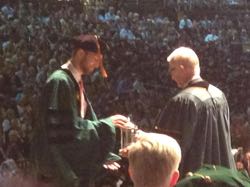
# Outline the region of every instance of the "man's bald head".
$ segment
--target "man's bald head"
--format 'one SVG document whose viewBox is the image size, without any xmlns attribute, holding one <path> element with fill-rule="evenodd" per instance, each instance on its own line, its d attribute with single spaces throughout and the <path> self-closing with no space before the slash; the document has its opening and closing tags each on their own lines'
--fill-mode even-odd
<svg viewBox="0 0 250 187">
<path fill-rule="evenodd" d="M 199 59 L 197 55 L 191 48 L 185 47 L 180 47 L 176 49 L 168 56 L 167 61 L 173 63 L 177 62 L 180 63 L 185 66 L 193 66 L 191 67 L 199 66 Z"/>
<path fill-rule="evenodd" d="M 171 75 L 172 79 L 176 82 L 178 86 L 182 88 L 186 87 L 189 82 L 193 79 L 200 77 L 200 72 L 199 59 L 195 52 L 190 48 L 186 47 L 180 47 L 176 49 L 168 56 L 167 60 L 169 63 L 169 72 Z"/>
</svg>

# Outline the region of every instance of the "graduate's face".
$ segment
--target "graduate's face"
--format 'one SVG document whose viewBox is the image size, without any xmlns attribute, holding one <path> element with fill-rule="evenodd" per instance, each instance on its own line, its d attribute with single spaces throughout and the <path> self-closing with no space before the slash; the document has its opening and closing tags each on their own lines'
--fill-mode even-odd
<svg viewBox="0 0 250 187">
<path fill-rule="evenodd" d="M 81 56 L 79 60 L 80 60 L 80 65 L 81 69 L 84 74 L 89 74 L 93 72 L 96 68 L 99 68 L 101 60 L 102 60 L 102 55 L 98 53 L 91 52 L 85 51 L 82 50 L 83 54 L 82 52 Z"/>
</svg>

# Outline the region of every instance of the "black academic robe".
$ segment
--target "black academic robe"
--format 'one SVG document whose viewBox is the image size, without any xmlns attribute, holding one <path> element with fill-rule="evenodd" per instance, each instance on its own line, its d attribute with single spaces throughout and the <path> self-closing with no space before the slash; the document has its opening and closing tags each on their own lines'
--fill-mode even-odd
<svg viewBox="0 0 250 187">
<path fill-rule="evenodd" d="M 89 118 L 85 119 L 80 117 L 80 90 L 75 80 L 69 71 L 60 69 L 56 71 L 49 77 L 43 90 L 41 101 L 40 112 L 38 118 L 39 120 L 35 129 L 32 141 L 32 158 L 36 172 L 46 178 L 51 178 L 52 180 L 56 180 L 60 187 L 71 187 L 81 185 L 87 186 L 88 182 L 93 179 L 105 160 L 111 157 L 110 156 L 115 144 L 115 128 L 110 118 L 102 119 L 97 119 L 91 104 L 87 98 Z"/>
<path fill-rule="evenodd" d="M 189 171 L 193 172 L 200 168 L 204 164 L 213 164 L 235 169 L 235 165 L 231 151 L 230 123 L 229 114 L 229 109 L 227 101 L 222 91 L 204 81 L 200 80 L 191 84 L 186 88 L 181 91 L 169 101 L 169 102 L 162 112 L 158 121 L 158 128 L 164 130 L 162 131 L 177 139 L 180 145 L 182 152 L 182 159 L 179 170 L 183 177 Z"/>
</svg>

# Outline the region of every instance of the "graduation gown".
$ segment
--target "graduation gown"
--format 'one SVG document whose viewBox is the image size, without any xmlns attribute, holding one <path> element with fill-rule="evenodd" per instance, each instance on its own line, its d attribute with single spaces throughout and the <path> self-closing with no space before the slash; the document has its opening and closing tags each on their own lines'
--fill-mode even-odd
<svg viewBox="0 0 250 187">
<path fill-rule="evenodd" d="M 230 121 L 229 116 L 229 109 L 227 101 L 222 91 L 203 80 L 198 80 L 193 82 L 192 82 L 184 89 L 171 99 L 162 112 L 158 121 L 158 128 L 169 135 L 172 136 L 178 140 L 182 151 L 182 160 L 179 168 L 181 176 L 184 176 L 189 171 L 193 172 L 200 168 L 204 164 L 210 164 L 219 165 L 235 169 L 235 165 L 233 157 L 231 153 Z"/>
<path fill-rule="evenodd" d="M 32 142 L 32 159 L 35 167 L 35 172 L 43 176 L 56 180 L 60 187 L 64 186 L 69 187 L 78 186 L 80 181 L 85 181 L 85 185 L 92 179 L 100 168 L 105 160 L 111 157 L 117 159 L 118 157 L 111 153 L 115 144 L 115 128 L 110 118 L 102 119 L 97 119 L 91 104 L 86 96 L 86 98 L 88 105 L 88 114 L 89 118 L 84 119 L 80 117 L 80 90 L 72 74 L 67 70 L 60 69 L 54 72 L 48 79 L 44 88 L 42 96 L 39 116 L 39 120 L 34 132 L 34 136 Z"/>
<path fill-rule="evenodd" d="M 179 181 L 176 185 L 176 187 L 250 187 L 250 179 L 247 173 L 248 172 L 243 171 L 231 170 L 227 168 L 221 166 L 209 165 L 204 165 L 204 166 L 194 173 L 190 173 L 183 179 Z"/>
</svg>

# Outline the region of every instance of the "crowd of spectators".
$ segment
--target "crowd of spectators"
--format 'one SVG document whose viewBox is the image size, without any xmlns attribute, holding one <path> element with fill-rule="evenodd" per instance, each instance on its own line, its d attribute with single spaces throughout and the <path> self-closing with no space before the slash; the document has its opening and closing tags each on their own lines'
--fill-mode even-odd
<svg viewBox="0 0 250 187">
<path fill-rule="evenodd" d="M 217 10 L 223 8 L 230 8 L 230 6 L 246 6 L 249 2 L 246 0 L 208 0 L 204 1 L 194 0 L 175 0 L 177 1 L 171 0 L 163 0 L 164 4 L 167 6 L 171 6 L 176 9 L 179 10 L 191 11 L 197 8 L 215 9 Z"/>
<path fill-rule="evenodd" d="M 10 158 L 18 161 L 28 157 L 30 140 L 33 128 L 36 124 L 36 116 L 39 105 L 38 99 L 47 76 L 66 61 L 70 55 L 70 46 L 68 40 L 71 37 L 81 33 L 95 33 L 99 35 L 105 40 L 109 47 L 105 55 L 105 65 L 109 73 L 109 79 L 103 80 L 97 72 L 86 78 L 88 92 L 99 117 L 120 113 L 127 115 L 142 129 L 151 130 L 155 128 L 157 116 L 168 100 L 177 90 L 168 76 L 165 60 L 168 54 L 179 45 L 191 46 L 197 52 L 200 59 L 204 78 L 213 84 L 222 89 L 228 99 L 231 111 L 231 120 L 232 140 L 234 148 L 243 147 L 244 153 L 242 160 L 246 160 L 245 153 L 250 152 L 250 89 L 247 83 L 250 79 L 250 55 L 249 51 L 250 33 L 250 16 L 247 12 L 233 15 L 222 14 L 221 9 L 217 14 L 210 17 L 206 16 L 192 17 L 190 12 L 185 14 L 178 14 L 178 19 L 166 16 L 157 10 L 154 14 L 141 15 L 137 12 L 131 12 L 110 6 L 100 8 L 90 7 L 79 12 L 79 6 L 70 5 L 61 3 L 52 5 L 38 2 L 34 3 L 20 0 L 15 3 L 6 3 L 1 5 L 0 19 L 0 120 L 2 127 L 0 134 L 0 161 Z"/>
</svg>

